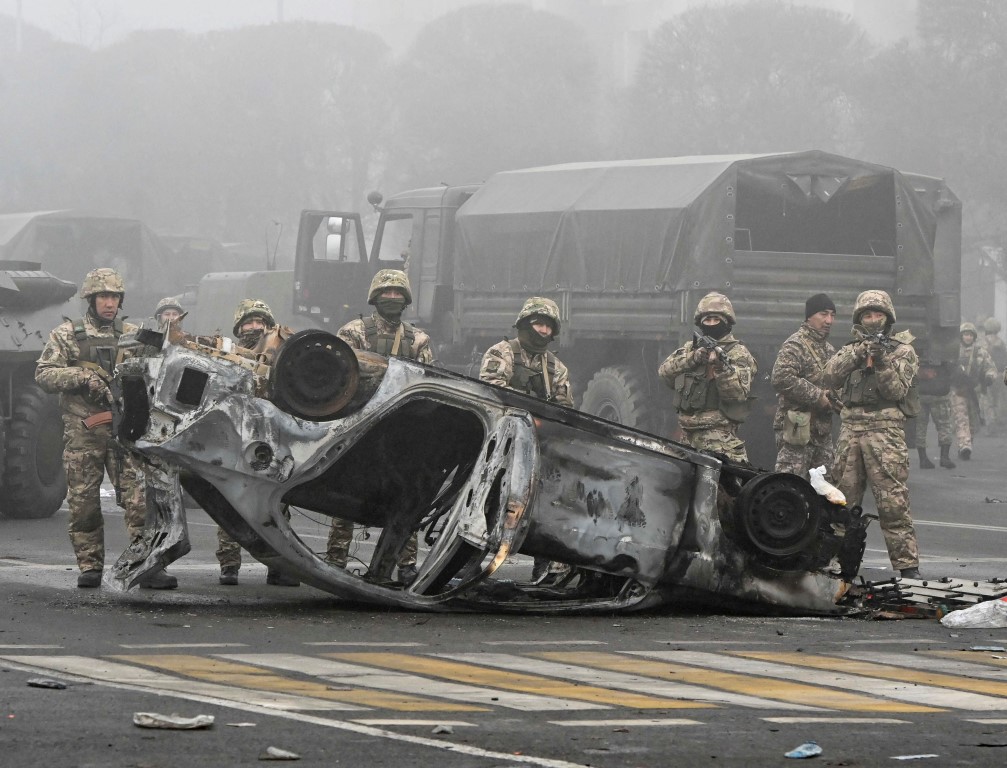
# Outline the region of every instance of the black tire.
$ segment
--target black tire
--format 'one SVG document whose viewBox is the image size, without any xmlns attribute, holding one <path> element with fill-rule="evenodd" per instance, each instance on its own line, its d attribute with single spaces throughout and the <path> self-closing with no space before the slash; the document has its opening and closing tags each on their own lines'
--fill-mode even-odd
<svg viewBox="0 0 1007 768">
<path fill-rule="evenodd" d="M 647 402 L 646 389 L 640 378 L 632 369 L 622 366 L 601 368 L 589 381 L 582 396 L 580 409 L 585 412 L 635 429 L 652 430 L 655 419 Z"/>
<path fill-rule="evenodd" d="M 16 519 L 39 519 L 52 516 L 60 507 L 67 494 L 66 476 L 63 461 L 63 425 L 57 397 L 44 393 L 36 384 L 31 384 L 17 395 L 8 429 L 4 465 L 4 515 Z"/>
</svg>

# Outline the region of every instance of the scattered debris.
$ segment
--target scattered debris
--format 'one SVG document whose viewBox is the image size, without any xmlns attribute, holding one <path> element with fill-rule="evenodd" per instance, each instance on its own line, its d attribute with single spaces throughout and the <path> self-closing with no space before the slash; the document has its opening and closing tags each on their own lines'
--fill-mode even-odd
<svg viewBox="0 0 1007 768">
<path fill-rule="evenodd" d="M 823 750 L 816 742 L 811 741 L 802 744 L 783 755 L 787 758 L 792 758 L 799 759 L 815 757 L 822 754 Z"/>
<path fill-rule="evenodd" d="M 181 730 L 207 729 L 212 727 L 215 719 L 212 715 L 197 715 L 193 717 L 183 717 L 176 714 L 166 715 L 157 713 L 137 712 L 133 716 L 133 724 L 139 727 L 160 729 Z"/>
<path fill-rule="evenodd" d="M 61 690 L 68 688 L 67 684 L 57 680 L 45 678 L 32 678 L 27 681 L 27 685 L 31 687 Z"/>
<path fill-rule="evenodd" d="M 448 725 L 439 724 L 432 729 L 431 734 L 453 734 L 453 730 L 452 726 Z"/>
<path fill-rule="evenodd" d="M 941 620 L 942 626 L 958 628 L 1000 628 L 1007 627 L 1007 596 L 999 599 L 982 602 L 947 614 Z M 988 650 L 1003 650 L 1003 647 L 992 648 Z"/>
<path fill-rule="evenodd" d="M 985 503 L 1005 503 L 1005 501 L 998 498 L 992 497 L 985 497 Z"/>
<path fill-rule="evenodd" d="M 846 598 L 851 602 L 862 605 L 875 618 L 894 618 L 884 612 L 903 614 L 905 618 L 941 618 L 959 610 L 996 602 L 1007 596 L 1007 580 L 996 578 L 986 581 L 946 578 L 935 580 L 911 579 L 895 577 L 879 582 L 862 581 L 853 585 Z M 958 626 L 941 619 L 945 626 Z"/>
<path fill-rule="evenodd" d="M 259 760 L 288 760 L 292 761 L 301 759 L 300 755 L 296 753 L 271 746 L 258 757 Z"/>
</svg>

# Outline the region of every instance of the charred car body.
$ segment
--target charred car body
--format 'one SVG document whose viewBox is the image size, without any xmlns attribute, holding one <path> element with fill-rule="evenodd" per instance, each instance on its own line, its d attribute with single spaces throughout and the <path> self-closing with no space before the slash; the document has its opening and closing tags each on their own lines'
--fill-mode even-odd
<svg viewBox="0 0 1007 768">
<path fill-rule="evenodd" d="M 868 524 L 858 510 L 833 505 L 797 476 L 759 472 L 611 422 L 415 362 L 355 351 L 324 330 L 295 333 L 272 359 L 174 334 L 157 354 L 127 360 L 117 369 L 122 398 L 116 426 L 119 437 L 152 463 L 148 473 L 157 520 L 147 531 L 144 545 L 125 552 L 115 567 L 114 578 L 125 588 L 189 549 L 179 484 L 252 555 L 338 597 L 419 610 L 579 611 L 647 608 L 673 601 L 769 612 L 835 613 L 861 563 Z M 300 538 L 281 512 L 285 505 L 382 529 L 363 574 L 329 565 Z M 568 574 L 550 586 L 508 578 L 517 554 L 543 557 L 570 565 Z M 398 553 L 415 530 L 421 537 L 419 576 L 407 585 L 393 578 Z M 159 345 L 159 334 L 144 340 Z"/>
</svg>

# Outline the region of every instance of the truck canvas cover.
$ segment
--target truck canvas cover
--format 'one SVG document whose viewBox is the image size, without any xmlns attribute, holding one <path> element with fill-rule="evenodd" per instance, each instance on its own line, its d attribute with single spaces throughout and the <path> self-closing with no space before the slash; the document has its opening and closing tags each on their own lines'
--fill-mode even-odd
<svg viewBox="0 0 1007 768">
<path fill-rule="evenodd" d="M 494 174 L 458 212 L 456 289 L 469 291 L 655 293 L 732 287 L 735 250 L 818 254 L 823 253 L 895 257 L 898 266 L 897 289 L 901 295 L 930 295 L 934 285 L 935 202 L 916 192 L 920 178 L 902 174 L 894 169 L 817 151 L 778 154 L 705 156 L 568 164 Z M 944 187 L 940 204 L 957 204 Z"/>
</svg>

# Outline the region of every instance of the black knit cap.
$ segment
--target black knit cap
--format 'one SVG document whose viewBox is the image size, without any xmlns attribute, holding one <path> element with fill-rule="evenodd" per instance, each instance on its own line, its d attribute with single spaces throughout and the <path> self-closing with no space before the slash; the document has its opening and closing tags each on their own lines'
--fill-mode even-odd
<svg viewBox="0 0 1007 768">
<path fill-rule="evenodd" d="M 835 305 L 829 296 L 823 292 L 812 296 L 806 301 L 805 308 L 805 319 L 819 312 L 827 310 L 836 311 Z"/>
</svg>

